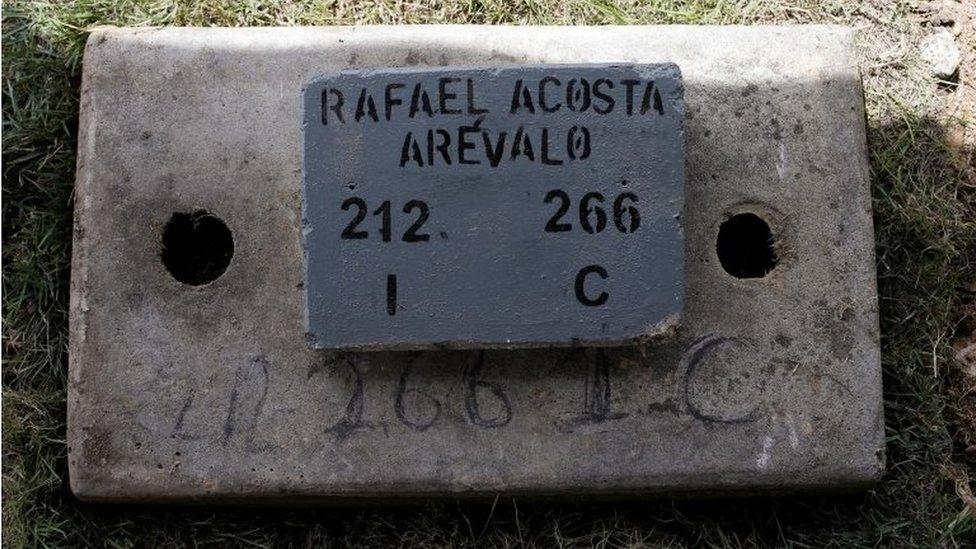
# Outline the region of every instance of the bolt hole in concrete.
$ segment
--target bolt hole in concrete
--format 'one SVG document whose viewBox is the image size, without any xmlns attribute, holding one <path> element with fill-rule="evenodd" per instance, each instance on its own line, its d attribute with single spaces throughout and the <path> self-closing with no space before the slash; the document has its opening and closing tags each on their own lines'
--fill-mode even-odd
<svg viewBox="0 0 976 549">
<path fill-rule="evenodd" d="M 736 278 L 761 278 L 774 269 L 778 261 L 774 248 L 774 238 L 767 222 L 753 213 L 742 213 L 731 216 L 720 225 L 717 241 L 717 255 L 724 270 Z"/>
<path fill-rule="evenodd" d="M 197 286 L 209 283 L 220 277 L 226 270 L 234 253 L 234 245 L 231 231 L 221 219 L 205 210 L 198 210 L 191 213 L 174 213 L 165 226 L 163 234 L 161 260 L 168 271 L 177 281 L 190 285 Z"/>
</svg>

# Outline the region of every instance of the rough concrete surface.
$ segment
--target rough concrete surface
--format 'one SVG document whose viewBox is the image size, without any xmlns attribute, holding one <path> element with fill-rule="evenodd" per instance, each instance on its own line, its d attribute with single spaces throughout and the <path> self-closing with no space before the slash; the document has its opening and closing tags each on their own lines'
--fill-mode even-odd
<svg viewBox="0 0 976 549">
<path fill-rule="evenodd" d="M 238 29 L 103 29 L 92 33 L 86 53 L 83 80 L 72 275 L 68 442 L 72 490 L 83 499 L 102 501 L 305 501 L 442 496 L 645 494 L 854 488 L 870 484 L 883 468 L 883 434 L 874 254 L 861 89 L 849 30 L 835 27 L 437 27 Z M 309 350 L 304 335 L 301 242 L 301 89 L 317 75 L 352 68 L 418 66 L 675 62 L 682 71 L 685 89 L 685 310 L 675 337 L 631 347 L 520 350 L 333 353 Z M 160 261 L 163 228 L 173 214 L 203 209 L 224 220 L 234 236 L 234 254 L 225 273 L 207 285 L 177 283 Z M 715 248 L 719 227 L 731 214 L 755 212 L 772 227 L 778 264 L 763 278 L 735 278 L 723 269 Z"/>
</svg>

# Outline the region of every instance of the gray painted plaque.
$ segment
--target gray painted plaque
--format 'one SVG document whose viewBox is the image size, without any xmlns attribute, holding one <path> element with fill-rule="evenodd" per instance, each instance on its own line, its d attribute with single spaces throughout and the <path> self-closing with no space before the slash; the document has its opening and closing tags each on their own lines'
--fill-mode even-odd
<svg viewBox="0 0 976 549">
<path fill-rule="evenodd" d="M 655 334 L 674 324 L 683 310 L 683 237 L 680 215 L 684 199 L 681 71 L 674 64 L 644 65 L 561 65 L 505 68 L 355 70 L 324 76 L 309 83 L 304 92 L 304 180 L 303 213 L 307 334 L 314 348 L 404 348 L 436 345 L 481 346 L 623 342 Z"/>
</svg>

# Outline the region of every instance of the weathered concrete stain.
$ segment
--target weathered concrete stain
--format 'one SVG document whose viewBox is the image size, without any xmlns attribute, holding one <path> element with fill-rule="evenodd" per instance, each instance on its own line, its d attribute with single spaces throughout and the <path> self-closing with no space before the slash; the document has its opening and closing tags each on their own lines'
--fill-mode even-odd
<svg viewBox="0 0 976 549">
<path fill-rule="evenodd" d="M 862 102 L 851 31 L 834 27 L 744 28 L 601 27 L 531 28 L 472 27 L 96 30 L 87 46 L 83 81 L 72 276 L 68 443 L 72 490 L 92 501 L 275 500 L 292 501 L 445 496 L 646 494 L 850 488 L 869 484 L 883 468 L 883 431 L 873 244 Z M 493 66 L 505 59 L 528 64 L 677 63 L 684 77 L 686 173 L 684 225 L 685 308 L 673 336 L 619 348 L 337 353 L 310 350 L 305 339 L 301 231 L 302 86 L 318 75 L 342 71 L 354 54 L 357 67 L 401 66 L 409 50 L 422 65 Z M 171 214 L 199 209 L 217 214 L 234 234 L 234 255 L 224 274 L 204 287 L 177 283 L 160 261 L 161 234 Z M 721 267 L 715 243 L 723 218 L 748 210 L 769 222 L 780 261 L 765 278 L 736 279 Z M 779 140 L 772 136 L 771 118 L 780 122 Z M 446 228 L 450 242 L 462 236 Z"/>
</svg>

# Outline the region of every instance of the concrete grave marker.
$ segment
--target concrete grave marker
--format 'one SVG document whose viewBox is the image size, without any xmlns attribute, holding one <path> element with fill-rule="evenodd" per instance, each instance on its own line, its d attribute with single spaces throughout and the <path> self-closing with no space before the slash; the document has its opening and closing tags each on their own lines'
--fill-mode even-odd
<svg viewBox="0 0 976 549">
<path fill-rule="evenodd" d="M 315 348 L 452 345 L 467 346 L 620 342 L 657 334 L 678 321 L 683 294 L 683 239 L 679 220 L 684 189 L 681 81 L 675 65 L 425 69 L 352 71 L 314 80 L 304 91 L 304 233 L 309 334 Z"/>
<path fill-rule="evenodd" d="M 861 90 L 850 30 L 835 27 L 404 27 L 233 29 L 97 29 L 84 55 L 72 272 L 67 431 L 71 488 L 90 501 L 300 502 L 494 495 L 629 495 L 846 489 L 870 485 L 883 468 L 883 431 L 874 248 Z M 565 85 L 574 70 L 620 79 L 655 73 L 664 114 L 629 120 L 617 113 L 543 117 L 531 125 L 534 146 L 543 126 L 562 136 L 561 167 L 500 160 L 494 169 L 481 140 L 480 165 L 458 165 L 459 150 L 449 151 L 454 171 L 430 160 L 423 130 L 401 169 L 404 104 L 386 122 L 385 103 L 374 93 L 377 121 L 355 126 L 356 89 L 400 78 L 409 119 L 408 84 L 458 77 L 452 109 L 468 110 L 466 80 L 471 77 L 483 127 L 498 132 L 514 123 L 488 91 L 508 88 L 521 70 L 538 86 L 543 70 L 552 72 Z M 442 341 L 492 347 L 505 341 L 621 343 L 680 311 L 680 322 L 668 336 L 616 346 L 342 351 L 315 350 L 312 346 L 421 348 Z M 302 126 L 321 89 L 344 89 L 346 126 Z M 618 231 L 613 213 L 619 182 L 637 170 L 628 187 L 642 221 L 634 232 Z M 609 276 L 586 275 L 582 290 L 588 300 L 608 292 L 606 332 L 576 295 L 574 277 L 595 263 Z M 579 206 L 590 191 L 604 195 L 605 229 L 590 235 L 580 223 Z M 541 300 L 517 304 L 525 322 L 493 322 L 491 309 L 525 287 Z M 547 278 L 508 286 L 480 257 L 517 246 L 496 264 Z M 570 163 L 565 134 L 575 125 L 590 128 L 590 158 Z M 567 192 L 569 232 L 543 230 L 561 205 L 544 197 L 554 188 Z M 365 201 L 364 239 L 338 239 L 359 210 L 352 197 Z M 430 116 L 421 127 L 458 129 L 472 114 Z M 402 241 L 424 210 L 410 200 L 424 201 L 430 214 L 415 233 L 430 241 Z M 514 242 L 493 249 L 477 232 L 487 226 Z M 389 274 L 396 275 L 396 314 L 387 313 Z M 439 287 L 445 300 L 417 299 L 411 292 Z M 471 197 L 454 195 L 461 183 L 453 174 L 470 176 Z M 672 91 L 685 90 L 680 132 Z M 678 135 L 684 136 L 683 189 L 677 162 Z M 469 276 L 432 282 L 450 266 Z M 425 325 L 422 313 L 432 313 L 458 319 Z M 545 180 L 524 183 L 518 175 L 532 172 Z M 622 154 L 607 161 L 608 145 Z"/>
</svg>

